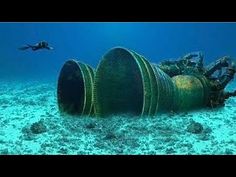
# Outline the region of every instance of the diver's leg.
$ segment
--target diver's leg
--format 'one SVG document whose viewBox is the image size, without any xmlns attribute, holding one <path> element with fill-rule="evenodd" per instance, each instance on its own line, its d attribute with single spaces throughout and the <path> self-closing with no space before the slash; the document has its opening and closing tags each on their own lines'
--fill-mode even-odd
<svg viewBox="0 0 236 177">
<path fill-rule="evenodd" d="M 25 50 L 31 48 L 29 46 L 26 46 L 18 48 L 20 50 Z"/>
<path fill-rule="evenodd" d="M 39 49 L 39 48 L 35 46 L 31 46 L 32 50 L 34 51 Z"/>
</svg>

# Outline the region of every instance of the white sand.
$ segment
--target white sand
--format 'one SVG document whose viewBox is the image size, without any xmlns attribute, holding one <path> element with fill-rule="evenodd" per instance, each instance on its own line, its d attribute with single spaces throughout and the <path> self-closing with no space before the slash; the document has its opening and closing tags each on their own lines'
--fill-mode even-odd
<svg viewBox="0 0 236 177">
<path fill-rule="evenodd" d="M 63 116 L 59 114 L 57 106 L 56 93 L 56 82 L 8 82 L 0 81 L 0 154 L 236 154 L 236 98 L 230 98 L 226 103 L 225 107 L 218 109 L 206 109 L 185 113 L 159 115 L 153 118 L 112 117 L 105 119 L 99 118 Z M 30 133 L 29 128 L 33 123 L 42 119 L 47 128 L 46 132 L 39 134 L 34 134 Z M 202 123 L 205 133 L 197 134 L 188 133 L 186 129 L 192 120 Z M 228 87 L 229 90 L 236 89 L 235 82 Z"/>
</svg>

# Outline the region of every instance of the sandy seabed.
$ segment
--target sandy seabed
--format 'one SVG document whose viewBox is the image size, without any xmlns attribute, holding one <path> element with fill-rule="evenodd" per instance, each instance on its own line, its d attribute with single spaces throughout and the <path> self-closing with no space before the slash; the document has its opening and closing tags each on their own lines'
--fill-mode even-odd
<svg viewBox="0 0 236 177">
<path fill-rule="evenodd" d="M 108 118 L 84 117 L 76 117 L 60 115 L 57 107 L 56 90 L 56 82 L 43 82 L 35 81 L 15 82 L 0 81 L 0 154 L 6 154 L 10 155 L 21 154 L 31 154 L 35 155 L 44 154 L 129 154 L 211 154 L 236 154 L 236 97 L 228 99 L 224 107 L 215 109 L 203 109 L 191 112 L 186 112 L 175 114 L 169 113 L 152 117 L 139 117 L 117 116 Z M 194 121 L 200 123 L 203 127 L 202 133 L 193 133 L 188 131 L 188 126 Z M 227 89 L 230 90 L 236 89 L 236 83 L 231 83 Z"/>
</svg>

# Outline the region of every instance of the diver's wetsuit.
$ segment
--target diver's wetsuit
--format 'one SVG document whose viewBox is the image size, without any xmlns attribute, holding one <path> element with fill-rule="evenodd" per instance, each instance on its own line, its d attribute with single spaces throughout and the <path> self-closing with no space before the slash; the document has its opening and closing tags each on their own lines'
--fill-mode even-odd
<svg viewBox="0 0 236 177">
<path fill-rule="evenodd" d="M 21 50 L 25 50 L 30 48 L 34 51 L 41 49 L 45 49 L 52 50 L 53 48 L 48 46 L 48 43 L 44 41 L 42 41 L 40 42 L 35 45 L 30 45 L 28 44 L 27 46 L 19 48 Z"/>
</svg>

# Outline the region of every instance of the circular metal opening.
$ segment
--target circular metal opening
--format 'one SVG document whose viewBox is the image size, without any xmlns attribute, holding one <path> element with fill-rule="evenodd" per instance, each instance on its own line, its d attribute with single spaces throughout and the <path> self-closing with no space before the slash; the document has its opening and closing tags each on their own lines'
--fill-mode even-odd
<svg viewBox="0 0 236 177">
<path fill-rule="evenodd" d="M 57 91 L 58 103 L 60 111 L 65 112 L 72 114 L 81 114 L 83 110 L 85 95 L 85 86 L 83 74 L 80 67 L 78 62 L 74 60 L 68 60 L 63 66 L 60 72 Z"/>
<path fill-rule="evenodd" d="M 100 63 L 96 72 L 95 81 L 95 111 L 96 115 L 105 117 L 104 116 L 120 114 L 126 114 L 139 115 L 142 113 L 143 103 L 143 88 L 142 77 L 140 69 L 138 65 L 134 56 L 127 50 L 123 48 L 114 48 L 104 55 Z"/>
</svg>

